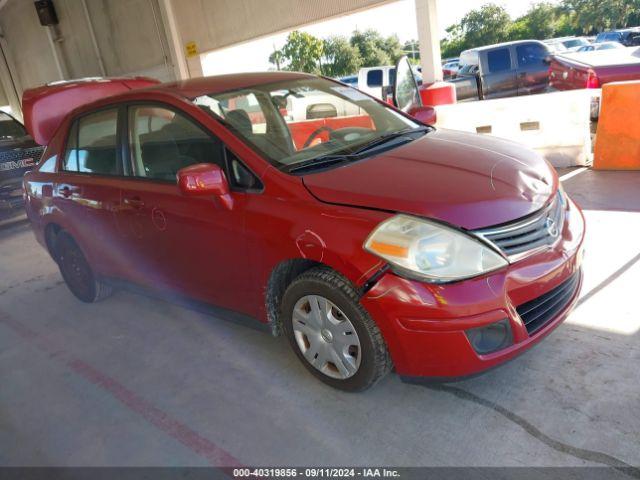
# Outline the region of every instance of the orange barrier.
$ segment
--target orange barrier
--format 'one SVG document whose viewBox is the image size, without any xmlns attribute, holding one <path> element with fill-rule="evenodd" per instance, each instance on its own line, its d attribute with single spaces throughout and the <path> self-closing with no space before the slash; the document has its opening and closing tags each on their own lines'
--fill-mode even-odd
<svg viewBox="0 0 640 480">
<path fill-rule="evenodd" d="M 604 170 L 640 170 L 640 99 L 640 81 L 607 83 L 602 88 L 601 110 L 597 130 L 593 168 Z"/>
</svg>

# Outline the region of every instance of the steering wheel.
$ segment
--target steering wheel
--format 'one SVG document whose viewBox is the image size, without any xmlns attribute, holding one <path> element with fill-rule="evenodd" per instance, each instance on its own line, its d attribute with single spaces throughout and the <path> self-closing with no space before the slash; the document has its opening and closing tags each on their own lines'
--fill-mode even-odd
<svg viewBox="0 0 640 480">
<path fill-rule="evenodd" d="M 308 138 L 303 145 L 303 149 L 309 147 L 314 139 L 322 133 L 326 131 L 327 133 L 328 131 L 330 138 L 333 134 L 335 130 L 330 127 L 326 126 L 321 126 L 312 132 Z"/>
</svg>

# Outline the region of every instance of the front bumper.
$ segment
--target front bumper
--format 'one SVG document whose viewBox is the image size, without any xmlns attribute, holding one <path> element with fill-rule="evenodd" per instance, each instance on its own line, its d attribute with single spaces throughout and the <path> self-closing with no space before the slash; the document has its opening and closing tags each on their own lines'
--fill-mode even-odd
<svg viewBox="0 0 640 480">
<path fill-rule="evenodd" d="M 398 374 L 408 377 L 428 377 L 444 380 L 474 375 L 503 363 L 528 349 L 545 337 L 565 319 L 577 301 L 582 284 L 581 262 L 584 233 L 584 218 L 573 202 L 568 202 L 566 219 L 560 239 L 552 246 L 511 264 L 503 270 L 478 278 L 449 284 L 430 284 L 403 278 L 388 272 L 362 297 L 361 302 L 377 323 L 385 339 Z M 516 308 L 538 298 L 563 284 L 575 274 L 578 284 L 559 310 L 541 328 L 530 334 Z M 471 329 L 484 327 L 505 319 L 509 322 L 514 342 L 505 348 L 488 354 L 476 354 L 465 332 Z"/>
</svg>

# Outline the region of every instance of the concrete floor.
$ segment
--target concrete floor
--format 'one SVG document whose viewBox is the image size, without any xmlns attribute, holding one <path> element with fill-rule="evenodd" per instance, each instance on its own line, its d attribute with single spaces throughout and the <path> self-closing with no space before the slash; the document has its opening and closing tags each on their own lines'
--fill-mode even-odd
<svg viewBox="0 0 640 480">
<path fill-rule="evenodd" d="M 0 230 L 0 465 L 102 466 L 107 465 L 263 465 L 522 466 L 640 465 L 640 320 L 634 299 L 640 283 L 640 172 L 597 172 L 586 170 L 565 181 L 565 187 L 584 208 L 589 226 L 582 302 L 566 323 L 536 348 L 512 362 L 475 379 L 439 387 L 404 385 L 394 373 L 365 394 L 346 394 L 325 387 L 304 370 L 283 339 L 274 339 L 264 332 L 133 293 L 119 292 L 107 301 L 93 305 L 80 304 L 66 289 L 56 268 L 24 224 Z"/>
</svg>

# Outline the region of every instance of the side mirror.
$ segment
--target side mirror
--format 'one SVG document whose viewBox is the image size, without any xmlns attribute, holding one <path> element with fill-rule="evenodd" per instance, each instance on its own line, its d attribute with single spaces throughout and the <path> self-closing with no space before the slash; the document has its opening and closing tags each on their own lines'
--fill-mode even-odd
<svg viewBox="0 0 640 480">
<path fill-rule="evenodd" d="M 543 63 L 547 65 L 550 65 L 552 60 L 552 55 L 548 55 L 543 58 Z"/>
<path fill-rule="evenodd" d="M 178 171 L 177 175 L 178 181 L 178 185 L 183 194 L 189 196 L 215 196 L 219 197 L 223 204 L 229 209 L 233 206 L 228 183 L 223 170 L 216 164 L 201 163 L 184 168 Z"/>
<path fill-rule="evenodd" d="M 428 125 L 435 125 L 437 119 L 437 115 L 436 111 L 433 107 L 429 106 L 418 106 L 420 107 L 411 108 L 407 113 L 421 122 Z"/>
</svg>

